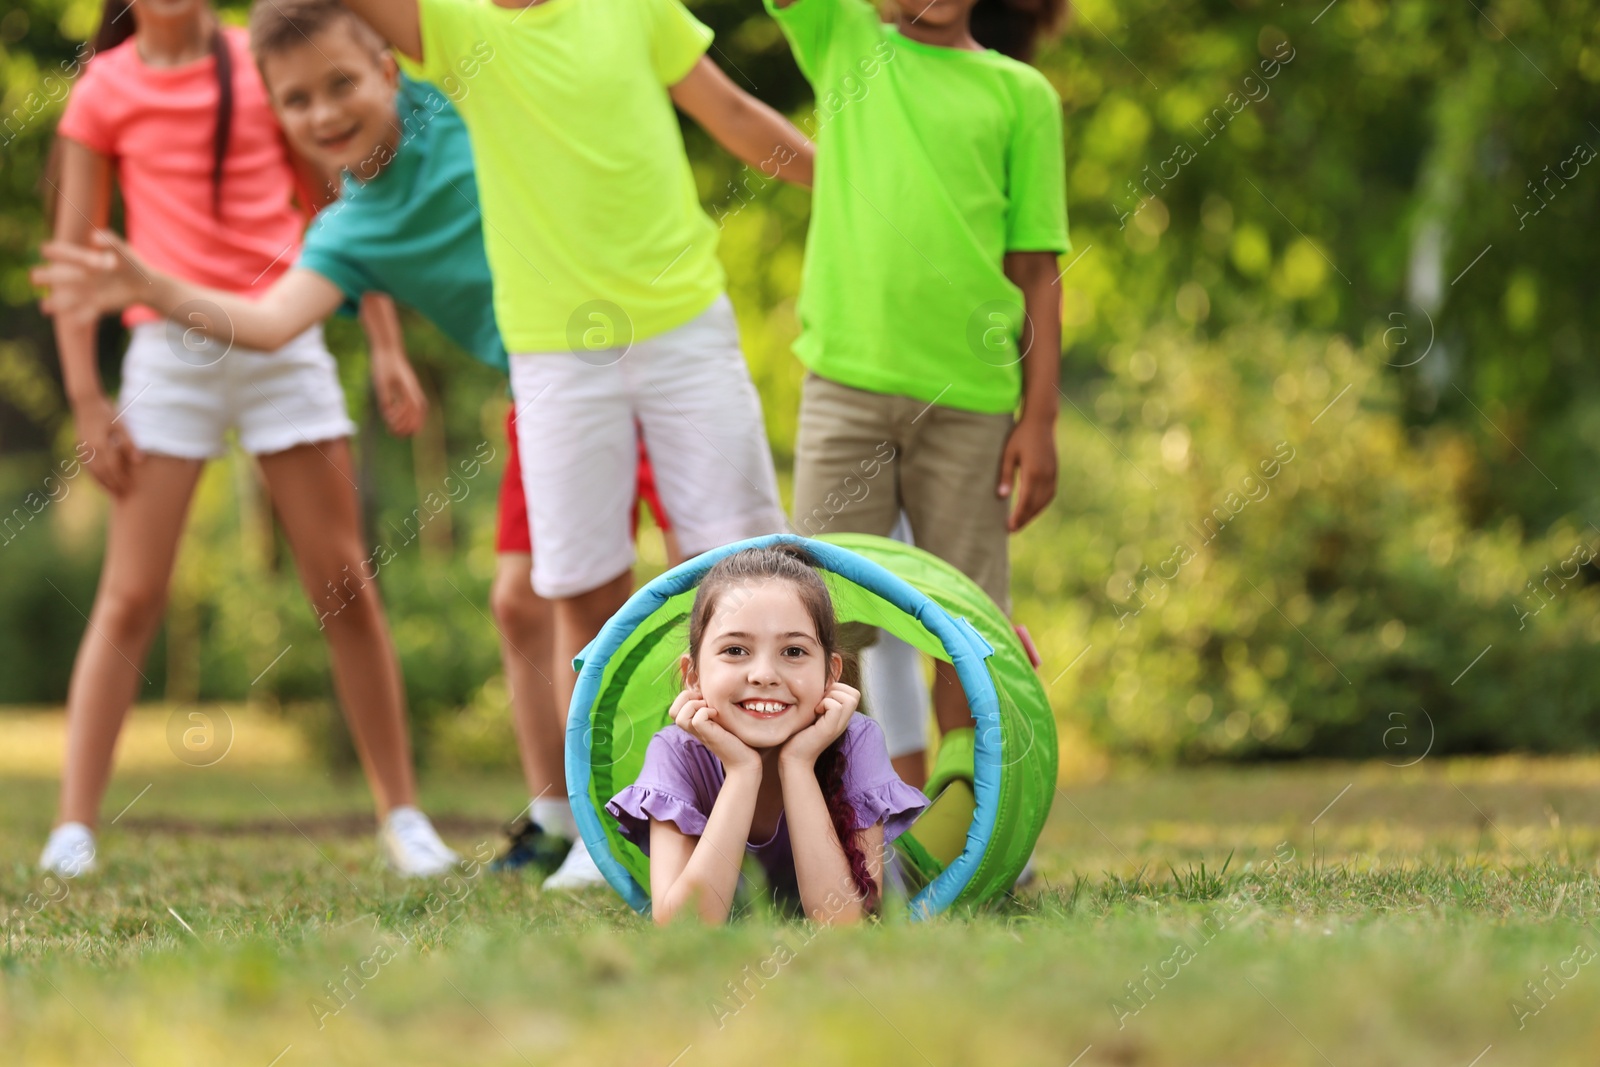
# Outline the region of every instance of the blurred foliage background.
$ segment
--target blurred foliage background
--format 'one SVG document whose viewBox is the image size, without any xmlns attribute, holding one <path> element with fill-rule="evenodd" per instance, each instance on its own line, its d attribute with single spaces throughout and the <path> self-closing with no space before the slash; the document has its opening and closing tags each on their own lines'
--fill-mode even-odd
<svg viewBox="0 0 1600 1067">
<path fill-rule="evenodd" d="M 1016 613 L 1038 642 L 1065 745 L 1166 760 L 1387 754 L 1397 764 L 1431 751 L 1580 750 L 1600 744 L 1600 527 L 1600 364 L 1595 237 L 1600 221 L 1600 22 L 1581 0 L 1314 0 L 1084 0 L 1037 61 L 1064 98 L 1073 254 L 1066 258 L 1059 500 L 1014 542 Z M 99 569 L 106 499 L 85 473 L 68 479 L 74 438 L 48 328 L 25 276 L 44 232 L 37 185 L 75 54 L 99 17 L 90 0 L 15 0 L 0 19 L 0 305 L 0 703 L 61 703 Z M 495 634 L 487 612 L 506 384 L 410 315 L 407 342 L 435 403 L 429 427 L 413 441 L 393 440 L 371 419 L 361 332 L 345 321 L 329 330 L 356 417 L 371 536 L 397 553 L 381 574 L 424 758 L 453 764 L 514 763 Z M 164 633 L 146 667 L 145 700 L 248 700 L 302 719 L 333 759 L 349 758 L 332 709 L 326 655 L 249 462 L 237 454 L 211 466 L 197 499 Z M 750 175 L 690 126 L 685 135 L 707 209 L 723 221 L 722 254 L 780 470 L 791 463 L 800 370 L 789 352 L 809 196 Z M 753 0 L 690 0 L 718 35 L 713 56 L 738 81 L 809 128 L 814 104 L 776 27 Z M 466 493 L 407 542 L 401 524 L 481 446 L 497 453 Z M 102 371 L 113 388 L 123 340 L 114 321 L 102 331 Z M 662 559 L 648 533 L 642 575 Z"/>
</svg>

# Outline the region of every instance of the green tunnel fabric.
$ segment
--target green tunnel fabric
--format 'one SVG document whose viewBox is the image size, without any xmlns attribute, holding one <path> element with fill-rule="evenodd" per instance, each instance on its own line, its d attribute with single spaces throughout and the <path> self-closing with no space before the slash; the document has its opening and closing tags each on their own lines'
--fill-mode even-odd
<svg viewBox="0 0 1600 1067">
<path fill-rule="evenodd" d="M 573 810 L 592 854 L 612 885 L 638 910 L 648 908 L 649 858 L 622 838 L 603 804 L 639 776 L 649 738 L 668 724 L 667 711 L 682 685 L 677 663 L 687 646 L 688 615 L 698 580 L 718 558 L 745 547 L 781 540 L 802 541 L 817 557 L 840 620 L 882 627 L 927 654 L 955 663 L 977 718 L 973 779 L 978 807 L 961 856 L 911 899 L 910 915 L 919 919 L 954 906 L 978 905 L 1008 890 L 1028 859 L 1053 800 L 1058 758 L 1055 724 L 1043 687 L 1009 621 L 974 583 L 930 553 L 888 539 L 861 535 L 833 535 L 812 543 L 785 534 L 716 549 L 673 569 L 639 590 L 579 659 L 580 676 L 568 721 L 567 770 Z"/>
</svg>

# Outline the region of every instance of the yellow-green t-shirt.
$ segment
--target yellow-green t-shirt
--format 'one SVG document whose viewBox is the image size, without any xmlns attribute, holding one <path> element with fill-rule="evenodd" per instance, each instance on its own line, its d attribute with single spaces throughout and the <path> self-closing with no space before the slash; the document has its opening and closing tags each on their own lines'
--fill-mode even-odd
<svg viewBox="0 0 1600 1067">
<path fill-rule="evenodd" d="M 717 229 L 701 208 L 668 87 L 683 79 L 708 47 L 712 33 L 677 0 L 552 0 L 527 8 L 500 8 L 484 0 L 420 0 L 423 77 L 444 89 L 467 126 L 476 162 L 486 250 L 493 276 L 496 318 L 508 352 L 517 353 L 609 347 L 651 337 L 684 324 L 709 307 L 726 285 L 716 253 Z"/>
<path fill-rule="evenodd" d="M 1007 251 L 1068 251 L 1060 97 L 1040 71 L 993 51 L 974 52 L 926 45 L 898 34 L 866 0 L 797 0 L 783 9 L 767 0 L 816 96 L 816 112 L 799 123 L 817 142 L 814 193 L 798 312 L 803 332 L 794 347 L 802 362 L 818 375 L 851 387 L 984 413 L 1013 412 L 1020 398 L 1022 293 L 1002 271 Z"/>
</svg>

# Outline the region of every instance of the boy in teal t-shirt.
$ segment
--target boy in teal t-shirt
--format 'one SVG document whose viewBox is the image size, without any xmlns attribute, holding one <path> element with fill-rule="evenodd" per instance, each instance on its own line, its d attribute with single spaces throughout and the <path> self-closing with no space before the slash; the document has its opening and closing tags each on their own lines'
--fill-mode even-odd
<svg viewBox="0 0 1600 1067">
<path fill-rule="evenodd" d="M 348 314 L 366 291 L 386 292 L 414 308 L 471 356 L 505 373 L 510 367 L 492 311 L 492 278 L 484 250 L 472 154 L 466 131 L 450 102 L 435 86 L 399 74 L 392 107 L 402 132 L 380 170 L 370 150 L 355 166 L 338 199 L 312 219 L 296 267 L 314 272 L 338 288 L 344 299 L 340 310 Z M 371 42 L 383 54 L 381 42 Z"/>
<path fill-rule="evenodd" d="M 1051 501 L 1057 480 L 1054 440 L 1060 343 L 1059 254 L 1068 251 L 1060 100 L 1045 76 L 1016 57 L 987 49 L 973 36 L 975 0 L 933 0 L 886 24 L 866 0 L 765 0 L 817 95 L 819 125 L 813 206 L 798 310 L 802 331 L 794 349 L 807 368 L 796 449 L 795 528 L 805 535 L 852 531 L 888 535 L 903 510 L 916 544 L 957 566 L 1009 611 L 1008 533 L 1018 531 Z M 983 32 L 1021 57 L 1049 19 L 1004 8 L 998 0 L 982 0 Z M 954 669 L 939 663 L 934 704 L 942 730 L 972 725 Z M 895 761 L 904 778 L 920 784 L 924 770 L 920 751 Z"/>
</svg>

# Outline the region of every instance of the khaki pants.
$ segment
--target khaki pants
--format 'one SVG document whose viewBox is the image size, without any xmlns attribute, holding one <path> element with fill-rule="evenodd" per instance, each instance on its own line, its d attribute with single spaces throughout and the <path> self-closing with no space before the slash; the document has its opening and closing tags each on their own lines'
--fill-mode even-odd
<svg viewBox="0 0 1600 1067">
<path fill-rule="evenodd" d="M 1008 501 L 996 495 L 1002 454 L 1014 422 L 1010 415 L 967 412 L 906 397 L 862 391 L 808 373 L 803 386 L 796 450 L 794 530 L 805 537 L 848 532 L 888 536 L 903 509 L 909 520 L 915 544 L 956 567 L 973 580 L 1008 614 L 1010 609 L 1007 515 Z"/>
</svg>

